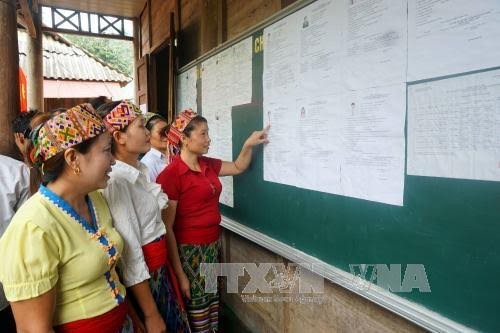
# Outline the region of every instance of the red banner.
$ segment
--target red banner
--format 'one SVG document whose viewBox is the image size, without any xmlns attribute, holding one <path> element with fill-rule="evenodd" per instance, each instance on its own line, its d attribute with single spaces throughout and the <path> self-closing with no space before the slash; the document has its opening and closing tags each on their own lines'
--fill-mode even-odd
<svg viewBox="0 0 500 333">
<path fill-rule="evenodd" d="M 19 69 L 19 86 L 20 92 L 19 90 L 20 100 L 20 111 L 23 112 L 27 112 L 28 108 L 27 101 L 27 82 L 26 77 L 22 69 L 20 67 Z"/>
</svg>

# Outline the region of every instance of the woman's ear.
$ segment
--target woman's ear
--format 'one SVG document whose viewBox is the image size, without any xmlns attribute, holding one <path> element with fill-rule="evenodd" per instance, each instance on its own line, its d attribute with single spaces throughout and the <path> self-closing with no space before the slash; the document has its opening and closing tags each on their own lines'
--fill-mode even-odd
<svg viewBox="0 0 500 333">
<path fill-rule="evenodd" d="M 121 145 L 125 144 L 126 140 L 125 137 L 126 137 L 125 133 L 118 130 L 117 130 L 112 133 L 113 140 L 118 144 L 122 144 Z"/>
<path fill-rule="evenodd" d="M 183 144 L 185 144 L 188 139 L 188 137 L 183 133 L 181 133 L 180 139 Z"/>
<path fill-rule="evenodd" d="M 23 134 L 21 133 L 14 133 L 15 141 L 16 144 L 20 151 L 24 153 L 23 150 L 23 148 L 25 144 L 26 139 L 25 139 Z"/>
<path fill-rule="evenodd" d="M 76 168 L 74 167 L 78 166 L 78 156 L 77 151 L 73 148 L 69 148 L 64 151 L 64 157 L 66 164 L 70 166 L 72 168 Z"/>
</svg>

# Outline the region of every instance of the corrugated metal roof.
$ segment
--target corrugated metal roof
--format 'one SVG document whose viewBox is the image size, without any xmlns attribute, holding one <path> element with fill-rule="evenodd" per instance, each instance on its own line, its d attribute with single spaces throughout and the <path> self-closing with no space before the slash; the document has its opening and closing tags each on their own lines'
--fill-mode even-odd
<svg viewBox="0 0 500 333">
<path fill-rule="evenodd" d="M 98 59 L 69 41 L 54 33 L 45 32 L 43 35 L 43 70 L 45 79 L 75 80 L 90 81 L 119 82 L 123 84 L 130 82 L 133 79 L 122 73 L 103 61 Z M 18 31 L 19 55 L 20 66 L 25 69 L 26 59 L 26 46 L 28 35 L 22 31 Z"/>
</svg>

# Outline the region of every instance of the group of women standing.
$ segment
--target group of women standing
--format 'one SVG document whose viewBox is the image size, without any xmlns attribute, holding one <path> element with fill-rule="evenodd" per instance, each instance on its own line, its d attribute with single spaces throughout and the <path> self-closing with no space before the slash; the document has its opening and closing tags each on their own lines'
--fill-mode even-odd
<svg viewBox="0 0 500 333">
<path fill-rule="evenodd" d="M 80 105 L 53 116 L 33 130 L 33 160 L 43 175 L 43 183 L 38 190 L 17 212 L 0 241 L 0 256 L 4 259 L 0 269 L 0 278 L 14 314 L 18 332 L 168 332 L 216 332 L 218 328 L 219 295 L 204 293 L 204 283 L 199 270 L 200 264 L 217 262 L 219 254 L 220 218 L 218 203 L 221 187 L 218 177 L 239 174 L 248 167 L 252 156 L 252 147 L 266 142 L 266 130 L 254 132 L 246 141 L 237 160 L 230 162 L 204 157 L 210 145 L 207 120 L 190 110 L 182 111 L 170 126 L 160 117 L 149 114 L 144 117 L 136 106 L 126 101 L 105 103 L 95 111 L 90 104 Z M 158 169 L 161 159 L 165 162 L 163 171 Z"/>
</svg>

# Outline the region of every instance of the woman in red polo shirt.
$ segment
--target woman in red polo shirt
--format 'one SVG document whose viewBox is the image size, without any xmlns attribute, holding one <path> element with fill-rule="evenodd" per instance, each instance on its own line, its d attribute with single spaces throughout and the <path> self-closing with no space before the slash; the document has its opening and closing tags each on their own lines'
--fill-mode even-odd
<svg viewBox="0 0 500 333">
<path fill-rule="evenodd" d="M 169 198 L 169 204 L 165 212 L 164 220 L 167 225 L 167 243 L 170 247 L 168 252 L 183 293 L 187 300 L 187 309 L 192 332 L 213 332 L 218 330 L 219 295 L 204 292 L 205 283 L 200 274 L 200 263 L 217 263 L 220 245 L 219 241 L 221 216 L 219 209 L 219 198 L 222 188 L 218 176 L 230 176 L 240 174 L 248 168 L 252 157 L 252 148 L 267 141 L 267 129 L 253 132 L 245 142 L 237 159 L 233 162 L 223 161 L 202 156 L 208 152 L 210 142 L 207 120 L 190 110 L 184 110 L 176 118 L 172 124 L 168 133 L 169 147 L 167 153 L 170 164 L 160 173 L 157 180 Z"/>
</svg>

